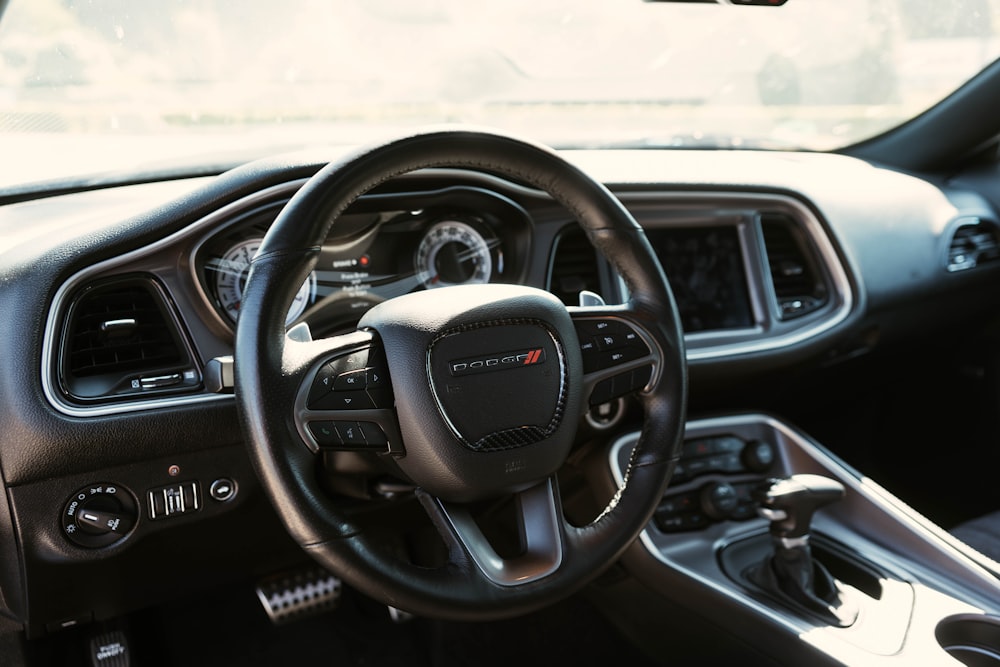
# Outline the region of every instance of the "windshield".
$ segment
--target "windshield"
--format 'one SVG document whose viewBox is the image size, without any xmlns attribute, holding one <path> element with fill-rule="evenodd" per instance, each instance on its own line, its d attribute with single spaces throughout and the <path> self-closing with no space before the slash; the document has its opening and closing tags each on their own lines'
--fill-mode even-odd
<svg viewBox="0 0 1000 667">
<path fill-rule="evenodd" d="M 458 122 L 492 126 L 561 147 L 695 147 L 829 150 L 848 145 L 891 128 L 934 104 L 997 57 L 1000 0 L 789 0 L 782 7 L 615 0 L 506 0 L 488 3 L 449 0 L 12 0 L 0 23 L 0 142 L 8 159 L 0 161 L 0 190 L 39 180 L 78 179 L 100 172 L 155 172 L 222 165 L 270 153 L 319 144 L 352 145 L 427 124 Z"/>
</svg>

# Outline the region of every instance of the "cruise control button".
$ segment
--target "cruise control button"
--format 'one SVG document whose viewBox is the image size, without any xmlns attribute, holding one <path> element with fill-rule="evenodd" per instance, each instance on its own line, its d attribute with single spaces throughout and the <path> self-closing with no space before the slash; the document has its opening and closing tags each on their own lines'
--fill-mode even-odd
<svg viewBox="0 0 1000 667">
<path fill-rule="evenodd" d="M 601 368 L 610 368 L 617 365 L 641 358 L 647 354 L 645 350 L 633 346 L 602 352 L 598 354 L 598 366 Z"/>
<path fill-rule="evenodd" d="M 594 339 L 595 344 L 599 350 L 605 350 L 619 347 L 623 345 L 622 337 L 611 333 L 606 333 L 596 336 Z"/>
</svg>

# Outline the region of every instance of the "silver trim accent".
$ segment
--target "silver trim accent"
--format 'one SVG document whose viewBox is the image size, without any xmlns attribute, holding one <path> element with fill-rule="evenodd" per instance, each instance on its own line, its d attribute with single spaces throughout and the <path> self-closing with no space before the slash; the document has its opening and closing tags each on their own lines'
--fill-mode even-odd
<svg viewBox="0 0 1000 667">
<path fill-rule="evenodd" d="M 343 587 L 340 579 L 323 569 L 318 567 L 305 570 L 291 572 L 264 580 L 256 586 L 256 595 L 272 623 L 277 625 L 309 615 L 330 611 L 335 608 L 339 600 Z"/>
<path fill-rule="evenodd" d="M 196 259 L 202 248 L 213 238 L 231 227 L 238 225 L 243 221 L 234 218 L 232 214 L 251 207 L 266 203 L 270 199 L 280 196 L 293 196 L 309 179 L 299 179 L 264 189 L 230 204 L 214 212 L 194 223 L 177 237 L 182 238 L 188 235 L 186 230 L 191 230 L 215 223 L 219 219 L 230 218 L 227 224 L 214 228 L 195 243 L 188 258 L 187 264 L 190 270 L 190 277 L 196 293 L 218 325 L 230 331 L 234 331 L 235 324 L 220 314 L 205 291 L 199 275 Z"/>
<path fill-rule="evenodd" d="M 758 515 L 770 521 L 782 521 L 788 518 L 787 512 L 780 509 L 775 509 L 760 507 L 757 510 Z"/>
<path fill-rule="evenodd" d="M 214 234 L 239 222 L 231 219 L 234 214 L 297 191 L 308 179 L 297 179 L 253 193 L 216 210 L 181 230 L 149 245 L 88 267 L 71 276 L 57 291 L 50 307 L 43 335 L 41 374 L 43 391 L 48 401 L 57 411 L 72 417 L 102 416 L 222 400 L 232 400 L 232 396 L 207 393 L 146 399 L 137 398 L 127 402 L 87 406 L 74 405 L 65 401 L 53 383 L 58 332 L 57 323 L 70 292 L 86 281 L 138 260 L 150 256 L 171 245 L 201 234 L 208 228 L 226 221 L 231 223 L 210 231 Z M 615 194 L 625 203 L 730 203 L 756 206 L 757 201 L 790 208 L 803 223 L 833 283 L 833 295 L 840 298 L 840 305 L 830 316 L 803 329 L 756 341 L 714 345 L 709 348 L 698 348 L 695 344 L 732 334 L 760 335 L 766 332 L 762 327 L 686 335 L 688 361 L 702 361 L 775 350 L 799 343 L 826 332 L 844 321 L 854 307 L 855 300 L 847 273 L 822 225 L 809 208 L 791 196 L 728 192 L 676 193 L 661 191 Z M 207 235 L 193 246 L 188 262 L 191 281 L 195 292 L 215 324 L 227 328 L 232 326 L 213 308 L 198 276 L 194 258 L 209 239 Z M 754 289 L 750 290 L 755 317 L 759 312 Z M 741 233 L 741 245 L 746 242 Z M 753 227 L 744 222 L 740 226 Z M 751 287 L 758 283 L 751 279 Z"/>
<path fill-rule="evenodd" d="M 598 307 L 605 306 L 606 304 L 602 296 L 590 290 L 582 290 L 579 294 L 579 301 L 578 305 L 582 308 Z"/>
<path fill-rule="evenodd" d="M 501 586 L 516 586 L 543 579 L 558 570 L 563 560 L 563 543 L 556 495 L 553 483 L 551 478 L 518 494 L 518 515 L 524 537 L 525 554 L 507 561 L 498 556 L 468 511 L 459 506 L 446 503 L 438 498 L 434 500 L 453 535 L 457 537 L 481 572 L 492 582 Z"/>
<path fill-rule="evenodd" d="M 605 431 L 610 429 L 617 425 L 624 419 L 627 409 L 624 397 L 620 397 L 607 403 L 591 406 L 586 410 L 584 415 L 586 423 L 592 428 L 597 431 Z M 604 405 L 613 405 L 614 412 L 612 418 L 605 422 L 600 421 L 594 417 L 593 413 L 595 409 L 599 408 Z"/>
<path fill-rule="evenodd" d="M 216 401 L 233 401 L 232 395 L 204 393 L 146 399 L 138 398 L 126 402 L 87 406 L 74 405 L 65 401 L 54 382 L 58 351 L 58 323 L 73 291 L 85 282 L 100 277 L 110 277 L 115 269 L 156 253 L 179 242 L 203 233 L 206 228 L 225 220 L 237 212 L 298 189 L 306 179 L 301 179 L 270 187 L 247 196 L 216 210 L 181 230 L 146 246 L 90 266 L 74 274 L 59 287 L 50 306 L 43 334 L 41 366 L 41 381 L 43 392 L 50 405 L 60 413 L 73 417 L 103 416 Z M 207 299 L 192 265 L 192 278 L 197 292 L 202 299 Z M 193 362 L 198 363 L 197 355 L 193 354 Z M 195 251 L 203 245 L 204 240 L 196 246 Z M 219 323 L 224 324 L 220 316 Z"/>
<path fill-rule="evenodd" d="M 1000 591 L 999 572 L 986 557 L 977 557 L 976 553 L 869 479 L 857 476 L 783 422 L 758 413 L 691 421 L 686 424 L 686 438 L 744 428 L 752 429 L 769 428 L 780 438 L 781 458 L 788 466 L 790 458 L 820 467 L 825 473 L 836 477 L 851 493 L 876 506 L 891 519 L 899 524 L 914 538 L 930 546 L 937 556 L 947 560 L 950 577 L 943 575 L 938 579 L 912 584 L 917 588 L 940 586 L 952 591 L 948 597 L 938 594 L 941 600 L 949 600 L 956 605 L 983 604 L 974 598 L 975 593 L 989 596 L 989 591 Z M 639 536 L 639 542 L 650 555 L 665 566 L 732 600 L 800 637 L 807 637 L 817 629 L 803 619 L 766 605 L 750 596 L 719 573 L 719 580 L 694 570 L 664 553 L 647 526 Z M 898 564 L 901 560 L 911 563 L 922 574 L 930 574 L 929 569 L 917 561 L 918 555 L 902 555 L 904 546 L 896 544 L 889 550 L 885 544 L 877 542 L 871 534 L 851 532 L 876 552 Z M 622 436 L 614 442 L 608 455 L 612 477 L 620 488 L 623 482 L 623 472 L 619 462 L 623 448 L 634 446 L 640 435 L 636 432 Z M 712 552 L 725 541 L 717 532 L 690 538 L 703 541 L 706 548 Z M 964 588 L 956 592 L 954 575 L 956 570 L 960 571 Z M 824 527 L 837 529 L 834 523 Z"/>
<path fill-rule="evenodd" d="M 809 535 L 804 535 L 804 536 L 793 538 L 777 538 L 782 547 L 786 549 L 793 549 L 809 546 Z"/>
<path fill-rule="evenodd" d="M 746 268 L 752 309 L 758 326 L 749 328 L 685 334 L 687 361 L 703 361 L 770 351 L 798 344 L 828 331 L 845 321 L 855 305 L 855 296 L 851 286 L 851 281 L 832 241 L 816 215 L 798 199 L 786 195 L 726 192 L 677 193 L 662 191 L 647 191 L 642 193 L 628 192 L 616 194 L 627 207 L 645 203 L 701 205 L 704 212 L 718 215 L 722 212 L 714 204 L 731 204 L 740 214 L 755 216 L 753 222 L 726 222 L 738 228 Z M 757 253 L 749 248 L 746 238 L 759 228 L 759 213 L 768 205 L 792 211 L 807 233 L 832 284 L 832 297 L 841 303 L 828 316 L 803 328 L 768 337 L 767 328 L 777 322 L 776 313 L 768 302 L 760 303 L 759 296 L 771 293 L 769 282 L 761 283 L 766 275 L 756 275 L 750 262 L 762 263 L 761 269 L 766 271 L 766 257 L 755 259 Z M 762 339 L 698 348 L 696 343 L 726 336 L 765 335 Z M 619 276 L 619 291 L 627 301 L 628 290 Z M 643 223 L 643 228 L 671 227 L 671 224 Z M 767 315 L 762 322 L 760 318 L 762 312 Z M 634 217 L 641 218 L 641 213 L 633 213 Z"/>
<path fill-rule="evenodd" d="M 123 331 L 135 328 L 138 322 L 133 318 L 127 318 L 125 319 L 111 320 L 101 323 L 100 328 L 102 332 L 114 333 L 119 331 Z"/>
</svg>

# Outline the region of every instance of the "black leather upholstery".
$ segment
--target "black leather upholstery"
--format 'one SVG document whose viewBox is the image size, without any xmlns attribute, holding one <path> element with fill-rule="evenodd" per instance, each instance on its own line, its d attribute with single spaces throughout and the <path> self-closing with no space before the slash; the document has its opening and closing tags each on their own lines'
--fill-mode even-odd
<svg viewBox="0 0 1000 667">
<path fill-rule="evenodd" d="M 952 534 L 981 553 L 996 561 L 1000 561 L 1000 510 L 965 522 L 951 529 Z"/>
</svg>

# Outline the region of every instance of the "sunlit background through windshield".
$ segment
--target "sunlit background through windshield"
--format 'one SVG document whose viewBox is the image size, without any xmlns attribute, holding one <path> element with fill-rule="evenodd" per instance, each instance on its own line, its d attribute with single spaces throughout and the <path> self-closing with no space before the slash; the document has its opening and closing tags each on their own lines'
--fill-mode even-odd
<svg viewBox="0 0 1000 667">
<path fill-rule="evenodd" d="M 701 147 L 829 150 L 853 143 L 896 125 L 935 103 L 997 57 L 1000 0 L 790 0 L 781 8 L 618 0 L 505 0 L 501 2 L 374 0 L 12 0 L 0 24 L 0 143 L 18 159 L 1 161 L 0 187 L 120 170 L 167 171 L 218 164 L 316 144 L 354 144 L 431 123 L 471 123 L 496 127 L 563 147 Z"/>
</svg>

